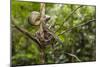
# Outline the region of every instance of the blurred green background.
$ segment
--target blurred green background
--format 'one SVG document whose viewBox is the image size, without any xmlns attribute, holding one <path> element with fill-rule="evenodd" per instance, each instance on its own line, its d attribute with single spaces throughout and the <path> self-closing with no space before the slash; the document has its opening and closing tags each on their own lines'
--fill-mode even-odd
<svg viewBox="0 0 100 67">
<path fill-rule="evenodd" d="M 89 23 L 87 23 L 89 21 L 95 19 L 96 19 L 96 7 L 91 5 L 84 5 L 60 4 L 54 4 L 46 3 L 46 14 L 50 15 L 51 17 L 50 21 L 48 22 L 49 26 L 52 26 L 51 30 L 55 31 L 55 34 L 60 36 L 58 36 L 63 43 L 64 45 L 63 49 L 60 45 L 57 46 L 53 48 L 58 50 L 54 51 L 53 50 L 50 46 L 45 49 L 46 55 L 46 64 L 59 63 L 65 63 L 80 62 L 95 61 L 96 59 L 96 22 L 94 21 Z M 12 46 L 11 52 L 12 52 L 11 60 L 13 65 L 29 65 L 40 64 L 40 58 L 39 60 L 40 54 L 40 53 L 38 49 L 37 44 L 31 40 L 15 28 L 13 27 L 11 27 L 12 37 L 12 42 L 11 46 Z M 18 26 L 27 30 L 33 35 L 37 30 L 36 28 L 29 25 L 27 19 L 29 15 L 32 11 L 39 11 L 40 7 L 40 3 L 30 2 L 21 2 L 14 0 L 12 0 L 11 5 L 11 16 L 13 16 L 17 21 L 17 23 L 16 23 Z M 79 25 L 82 24 L 86 23 L 88 24 L 86 24 L 82 26 Z M 65 31 L 65 30 L 69 30 L 62 34 L 61 33 Z M 54 57 L 53 52 L 55 52 L 55 56 Z M 64 54 L 64 52 L 68 53 L 70 54 Z M 78 10 L 75 10 L 76 9 Z M 11 23 L 12 25 L 12 22 Z M 76 26 L 78 27 L 75 27 Z"/>
</svg>

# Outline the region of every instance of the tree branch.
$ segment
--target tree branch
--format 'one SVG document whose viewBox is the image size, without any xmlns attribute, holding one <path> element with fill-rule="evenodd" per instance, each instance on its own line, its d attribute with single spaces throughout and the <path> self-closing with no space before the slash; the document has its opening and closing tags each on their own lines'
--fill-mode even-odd
<svg viewBox="0 0 100 67">
<path fill-rule="evenodd" d="M 76 11 L 80 8 L 84 6 L 80 6 L 78 7 L 71 12 L 68 16 L 68 17 L 64 19 L 66 20 L 63 21 L 61 26 L 59 26 L 61 27 L 57 29 L 56 32 L 63 27 L 64 22 L 65 22 L 72 16 L 75 12 Z"/>
<path fill-rule="evenodd" d="M 13 26 L 19 31 L 28 37 L 33 41 L 37 43 L 39 45 L 40 45 L 38 41 L 27 31 L 26 30 L 19 27 L 14 23 L 18 22 L 12 17 L 11 16 L 12 23 L 13 25 L 11 26 Z"/>
<path fill-rule="evenodd" d="M 80 24 L 67 30 L 63 31 L 62 33 L 58 34 L 58 36 L 64 34 L 66 32 L 70 31 L 75 28 L 84 26 L 85 25 L 86 25 L 91 22 L 95 21 L 97 20 L 93 19 L 91 20 L 90 20 L 85 23 Z"/>
</svg>

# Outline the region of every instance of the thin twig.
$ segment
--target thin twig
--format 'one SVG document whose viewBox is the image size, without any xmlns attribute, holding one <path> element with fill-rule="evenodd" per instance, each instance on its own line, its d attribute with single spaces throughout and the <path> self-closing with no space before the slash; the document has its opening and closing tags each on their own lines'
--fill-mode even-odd
<svg viewBox="0 0 100 67">
<path fill-rule="evenodd" d="M 69 17 L 65 18 L 66 19 L 63 21 L 61 26 L 59 26 L 61 27 L 57 29 L 56 32 L 63 27 L 63 25 L 67 20 L 68 22 L 68 20 L 78 9 L 82 7 L 83 6 L 80 6 L 78 7 L 71 12 L 68 16 Z"/>
<path fill-rule="evenodd" d="M 64 34 L 66 32 L 70 31 L 75 28 L 84 26 L 85 25 L 91 22 L 95 21 L 97 20 L 94 19 L 90 20 L 85 23 L 80 24 L 67 30 L 63 31 L 62 33 L 58 34 L 58 36 Z"/>
<path fill-rule="evenodd" d="M 78 61 L 81 62 L 81 61 L 76 55 L 69 53 L 64 53 L 66 54 L 73 57 Z"/>
</svg>

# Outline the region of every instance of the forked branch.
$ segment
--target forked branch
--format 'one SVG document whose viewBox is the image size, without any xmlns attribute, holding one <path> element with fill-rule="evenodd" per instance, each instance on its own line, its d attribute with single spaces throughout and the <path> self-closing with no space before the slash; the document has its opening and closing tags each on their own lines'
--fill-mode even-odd
<svg viewBox="0 0 100 67">
<path fill-rule="evenodd" d="M 69 18 L 71 18 L 71 16 L 80 8 L 84 6 L 80 6 L 78 7 L 71 12 L 68 16 L 66 19 L 65 17 L 65 19 L 62 23 L 60 27 L 60 28 L 57 29 L 56 32 L 63 27 L 63 24 L 67 21 L 68 21 Z"/>
</svg>

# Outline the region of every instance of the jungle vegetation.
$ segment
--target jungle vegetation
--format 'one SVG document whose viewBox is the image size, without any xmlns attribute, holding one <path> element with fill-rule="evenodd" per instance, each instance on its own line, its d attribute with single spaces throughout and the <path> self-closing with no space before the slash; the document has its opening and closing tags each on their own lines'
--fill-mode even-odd
<svg viewBox="0 0 100 67">
<path fill-rule="evenodd" d="M 46 44 L 48 45 L 45 49 L 45 63 L 43 64 L 50 64 L 67 63 L 84 62 L 96 61 L 96 6 L 90 5 L 69 4 L 58 4 L 46 3 L 46 8 L 45 6 L 46 14 L 49 15 L 51 17 L 49 21 L 48 22 L 48 26 L 51 26 L 51 28 L 50 28 L 60 40 L 63 44 L 63 48 L 61 45 L 58 41 L 52 44 L 54 45 L 53 48 L 51 44 Z M 40 10 L 40 3 L 32 2 L 23 2 L 12 0 L 11 7 L 11 16 L 12 18 L 13 16 L 14 20 L 13 22 L 11 17 L 11 56 L 12 65 L 35 65 L 42 64 L 41 61 L 40 57 L 41 57 L 39 49 L 37 45 L 38 45 L 35 41 L 31 39 L 23 33 L 18 29 L 19 28 L 26 30 L 32 35 L 34 35 L 36 32 L 38 28 L 30 25 L 28 22 L 28 18 L 29 14 L 33 11 L 35 11 L 39 12 Z M 14 21 L 17 27 L 18 26 L 18 28 L 17 29 L 13 24 Z M 50 42 L 54 42 L 54 39 L 53 41 Z M 33 37 L 34 39 L 34 36 Z"/>
</svg>

